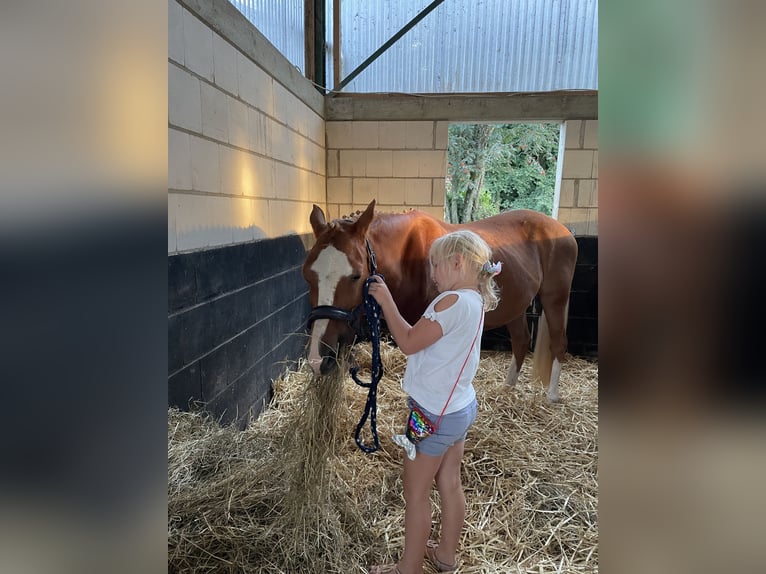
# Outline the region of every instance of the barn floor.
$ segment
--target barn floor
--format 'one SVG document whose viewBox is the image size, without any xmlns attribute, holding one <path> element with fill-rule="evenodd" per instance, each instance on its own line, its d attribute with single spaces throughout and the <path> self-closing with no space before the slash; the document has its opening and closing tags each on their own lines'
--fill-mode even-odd
<svg viewBox="0 0 766 574">
<path fill-rule="evenodd" d="M 391 442 L 390 435 L 400 432 L 407 411 L 400 385 L 406 359 L 397 349 L 383 345 L 384 376 L 378 392 L 378 428 L 381 450 L 367 456 L 355 446 L 353 435 L 368 393 L 346 376 L 335 381 L 314 381 L 305 364 L 276 381 L 273 405 L 243 432 L 220 426 L 201 415 L 168 411 L 168 498 L 169 572 L 286 572 L 366 572 L 367 565 L 393 561 L 402 550 L 404 505 L 401 480 L 401 449 Z M 459 573 L 598 572 L 598 364 L 570 357 L 561 372 L 561 404 L 547 404 L 543 387 L 527 382 L 531 360 L 525 363 L 516 389 L 505 386 L 505 373 L 510 361 L 510 354 L 485 350 L 475 384 L 479 401 L 479 418 L 469 434 L 463 468 L 468 513 L 459 556 Z M 370 363 L 370 344 L 358 346 L 354 353 L 362 368 Z M 434 535 L 438 537 L 438 512 L 434 511 Z"/>
</svg>

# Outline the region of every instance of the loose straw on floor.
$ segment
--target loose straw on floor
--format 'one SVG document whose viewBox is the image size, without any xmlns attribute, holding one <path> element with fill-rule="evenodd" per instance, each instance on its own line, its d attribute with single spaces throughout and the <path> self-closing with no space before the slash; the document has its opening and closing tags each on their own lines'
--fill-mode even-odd
<svg viewBox="0 0 766 574">
<path fill-rule="evenodd" d="M 402 452 L 389 438 L 402 429 L 407 412 L 400 384 L 407 359 L 395 347 L 381 345 L 385 375 L 378 388 L 378 424 L 382 450 L 368 456 L 357 449 L 352 435 L 365 404 L 366 390 L 353 384 L 345 368 L 338 376 L 314 378 L 305 364 L 274 382 L 273 404 L 244 431 L 223 428 L 202 414 L 168 411 L 168 502 L 169 572 L 194 574 L 219 572 L 268 573 L 367 572 L 368 565 L 393 561 L 403 549 L 404 503 L 401 478 Z M 597 364 L 569 357 L 561 372 L 561 404 L 548 404 L 543 387 L 527 382 L 531 360 L 526 360 L 516 389 L 504 384 L 511 354 L 484 351 L 475 383 L 480 413 L 467 438 L 462 474 L 467 504 L 467 516 L 459 554 L 459 573 L 525 573 L 554 572 L 589 573 L 598 572 L 597 457 L 598 433 Z M 370 365 L 370 345 L 358 345 L 353 354 L 363 369 Z M 434 492 L 434 536 L 438 536 L 438 493 Z"/>
</svg>

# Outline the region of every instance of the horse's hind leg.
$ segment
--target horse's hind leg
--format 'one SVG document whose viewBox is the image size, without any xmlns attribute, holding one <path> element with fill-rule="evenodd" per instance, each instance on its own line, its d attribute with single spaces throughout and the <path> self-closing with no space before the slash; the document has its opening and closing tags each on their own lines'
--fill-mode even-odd
<svg viewBox="0 0 766 574">
<path fill-rule="evenodd" d="M 542 369 L 538 369 L 537 375 L 545 381 L 545 377 L 549 378 L 547 397 L 550 402 L 559 402 L 559 381 L 561 370 L 567 348 L 566 330 L 568 307 L 568 292 L 552 296 L 541 293 L 540 297 L 544 313 L 541 317 L 541 322 L 545 320 L 546 325 L 540 325 L 538 338 L 536 344 L 536 356 L 539 350 L 541 355 L 548 355 L 542 347 L 546 342 L 551 353 Z"/>
<path fill-rule="evenodd" d="M 531 339 L 526 317 L 526 313 L 522 313 L 521 315 L 507 324 L 506 326 L 511 338 L 512 354 L 511 364 L 506 379 L 506 383 L 511 386 L 515 386 L 518 381 L 518 376 L 524 360 L 528 352 Z"/>
</svg>

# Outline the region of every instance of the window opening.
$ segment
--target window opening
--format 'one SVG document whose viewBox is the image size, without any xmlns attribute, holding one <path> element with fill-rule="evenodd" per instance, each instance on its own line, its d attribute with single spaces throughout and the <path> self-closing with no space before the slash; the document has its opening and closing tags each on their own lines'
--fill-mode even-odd
<svg viewBox="0 0 766 574">
<path fill-rule="evenodd" d="M 557 191 L 559 148 L 562 123 L 509 123 L 499 124 L 477 123 L 456 123 L 449 126 L 447 173 L 445 184 L 445 222 L 462 223 L 486 218 L 511 209 L 531 209 L 550 215 L 554 213 Z"/>
</svg>

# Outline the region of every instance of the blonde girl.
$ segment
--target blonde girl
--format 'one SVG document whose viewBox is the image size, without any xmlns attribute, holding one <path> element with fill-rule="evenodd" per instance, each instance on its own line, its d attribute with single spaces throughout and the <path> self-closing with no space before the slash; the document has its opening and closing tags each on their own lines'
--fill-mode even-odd
<svg viewBox="0 0 766 574">
<path fill-rule="evenodd" d="M 404 553 L 398 563 L 371 567 L 370 574 L 418 574 L 422 572 L 424 555 L 441 573 L 456 570 L 457 548 L 465 517 L 465 499 L 460 478 L 460 470 L 467 432 L 477 415 L 476 397 L 472 382 L 478 367 L 480 352 L 480 334 L 483 328 L 484 312 L 495 308 L 499 302 L 494 276 L 500 272 L 501 264 L 491 262 L 491 248 L 475 233 L 464 229 L 443 235 L 432 244 L 429 255 L 432 278 L 439 293 L 415 325 L 409 325 L 402 317 L 381 277 L 370 285 L 369 292 L 380 304 L 390 332 L 399 347 L 408 357 L 403 383 L 409 401 L 423 411 L 431 421 L 439 420 L 438 430 L 414 446 L 413 458 L 404 457 L 405 535 Z M 439 541 L 429 540 L 431 523 L 430 493 L 434 480 L 440 495 L 442 520 Z"/>
</svg>

